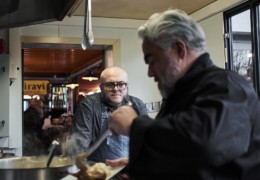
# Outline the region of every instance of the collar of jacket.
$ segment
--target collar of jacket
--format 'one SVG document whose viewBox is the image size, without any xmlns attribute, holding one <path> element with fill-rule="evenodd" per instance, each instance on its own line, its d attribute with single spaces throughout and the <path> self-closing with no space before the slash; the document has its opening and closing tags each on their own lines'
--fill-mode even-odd
<svg viewBox="0 0 260 180">
<path fill-rule="evenodd" d="M 210 58 L 209 54 L 207 53 L 205 53 L 203 54 L 197 58 L 191 67 L 185 75 L 177 82 L 175 86 L 181 86 L 186 82 L 190 82 L 191 79 L 195 77 L 204 70 L 205 70 L 211 67 L 215 66 Z"/>
<path fill-rule="evenodd" d="M 186 87 L 187 82 L 188 84 L 201 73 L 205 70 L 211 67 L 215 66 L 210 58 L 210 57 L 209 53 L 205 53 L 201 55 L 195 60 L 195 61 L 191 67 L 188 71 L 181 79 L 177 81 L 172 92 L 172 95 L 178 88 L 178 91 L 182 91 L 184 87 L 185 89 Z M 170 95 L 169 99 L 171 97 Z"/>
</svg>

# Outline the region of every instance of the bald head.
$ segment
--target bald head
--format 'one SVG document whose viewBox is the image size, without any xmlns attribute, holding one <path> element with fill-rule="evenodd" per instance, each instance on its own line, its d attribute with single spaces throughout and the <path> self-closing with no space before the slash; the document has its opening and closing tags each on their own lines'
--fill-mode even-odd
<svg viewBox="0 0 260 180">
<path fill-rule="evenodd" d="M 127 72 L 121 68 L 119 67 L 110 67 L 106 68 L 101 74 L 100 77 L 100 81 L 101 83 L 112 82 L 117 82 L 122 81 L 127 82 L 128 80 Z"/>
<path fill-rule="evenodd" d="M 108 67 L 110 68 L 106 68 L 101 74 L 100 79 L 101 84 L 100 85 L 101 92 L 104 101 L 113 106 L 119 106 L 122 102 L 124 98 L 128 95 L 128 88 L 127 83 L 128 79 L 127 76 L 127 72 L 121 68 L 117 67 Z"/>
</svg>

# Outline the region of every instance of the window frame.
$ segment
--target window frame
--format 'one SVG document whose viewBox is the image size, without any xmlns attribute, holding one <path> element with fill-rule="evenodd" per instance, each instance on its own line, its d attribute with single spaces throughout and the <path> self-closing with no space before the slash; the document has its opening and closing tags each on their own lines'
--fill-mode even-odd
<svg viewBox="0 0 260 180">
<path fill-rule="evenodd" d="M 256 33 L 260 31 L 260 9 L 260 4 L 259 0 L 250 0 L 235 7 L 231 9 L 224 12 L 224 41 L 226 57 L 226 61 L 225 68 L 229 70 L 234 70 L 233 61 L 233 44 L 234 40 L 231 34 L 232 30 L 231 18 L 234 16 L 239 14 L 247 10 L 250 10 L 251 32 L 251 43 L 252 51 L 253 73 L 253 86 L 257 93 L 260 98 L 260 43 L 260 33 Z"/>
</svg>

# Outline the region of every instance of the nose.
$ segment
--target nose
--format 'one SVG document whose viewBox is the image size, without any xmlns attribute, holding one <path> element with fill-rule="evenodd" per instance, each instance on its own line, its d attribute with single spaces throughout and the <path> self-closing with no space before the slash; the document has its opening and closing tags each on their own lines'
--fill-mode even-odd
<svg viewBox="0 0 260 180">
<path fill-rule="evenodd" d="M 116 85 L 114 85 L 113 90 L 116 91 L 118 90 L 118 86 Z"/>
</svg>

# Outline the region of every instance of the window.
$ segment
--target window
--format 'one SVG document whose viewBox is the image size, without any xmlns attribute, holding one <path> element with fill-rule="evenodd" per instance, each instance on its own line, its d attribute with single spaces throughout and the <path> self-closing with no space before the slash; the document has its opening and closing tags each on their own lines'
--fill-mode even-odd
<svg viewBox="0 0 260 180">
<path fill-rule="evenodd" d="M 225 43 L 227 55 L 227 61 L 226 68 L 237 72 L 241 75 L 245 77 L 255 89 L 260 96 L 260 89 L 259 84 L 260 77 L 259 66 L 260 62 L 259 55 L 259 48 L 260 44 L 259 37 L 260 39 L 259 18 L 260 15 L 259 10 L 260 4 L 259 0 L 252 0 L 238 6 L 224 13 L 225 23 Z"/>
</svg>

